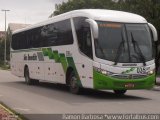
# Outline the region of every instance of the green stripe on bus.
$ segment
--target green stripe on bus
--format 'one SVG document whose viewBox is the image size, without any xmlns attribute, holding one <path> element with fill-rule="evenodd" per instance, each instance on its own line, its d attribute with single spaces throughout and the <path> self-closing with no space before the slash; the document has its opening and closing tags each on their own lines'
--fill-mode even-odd
<svg viewBox="0 0 160 120">
<path fill-rule="evenodd" d="M 65 55 L 66 54 L 59 54 L 60 58 L 60 61 L 63 67 L 64 72 L 66 73 L 67 72 L 67 68 L 68 66 L 67 61 Z"/>
<path fill-rule="evenodd" d="M 63 53 L 58 53 L 58 51 L 56 50 L 53 51 L 53 53 L 51 48 L 42 48 L 43 54 L 44 56 L 48 56 L 50 60 L 51 59 L 54 59 L 56 63 L 61 63 L 62 66 L 65 73 L 67 72 L 67 68 L 70 67 L 72 67 L 75 73 L 78 80 L 79 81 L 77 81 L 79 86 L 82 87 L 82 84 L 78 73 L 76 67 L 75 63 L 72 57 L 65 57 L 65 54 Z"/>
<path fill-rule="evenodd" d="M 58 51 L 53 51 L 54 58 L 55 62 L 60 63 L 60 57 L 58 53 Z"/>
<path fill-rule="evenodd" d="M 42 48 L 42 51 L 44 56 L 48 56 L 48 53 L 47 48 Z"/>
<path fill-rule="evenodd" d="M 54 59 L 54 55 L 51 48 L 47 48 L 48 52 L 49 59 Z"/>
<path fill-rule="evenodd" d="M 78 81 L 77 81 L 79 86 L 82 87 L 82 84 L 77 70 L 73 59 L 72 57 L 67 57 L 68 66 L 73 68 L 76 75 Z"/>
</svg>

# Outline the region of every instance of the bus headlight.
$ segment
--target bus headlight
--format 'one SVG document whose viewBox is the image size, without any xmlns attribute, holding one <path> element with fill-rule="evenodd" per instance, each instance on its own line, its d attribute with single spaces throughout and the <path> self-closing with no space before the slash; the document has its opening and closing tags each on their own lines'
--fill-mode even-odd
<svg viewBox="0 0 160 120">
<path fill-rule="evenodd" d="M 107 75 L 107 71 L 103 70 L 100 72 L 105 75 Z"/>
<path fill-rule="evenodd" d="M 104 70 L 101 70 L 101 72 L 103 75 L 107 75 L 110 76 L 114 73 Z"/>
<path fill-rule="evenodd" d="M 148 72 L 148 75 L 150 75 L 154 74 L 154 70 L 152 70 Z"/>
<path fill-rule="evenodd" d="M 110 75 L 115 74 L 109 71 L 105 70 L 95 67 L 94 66 L 94 70 L 98 72 L 99 73 L 103 74 L 104 75 Z"/>
</svg>

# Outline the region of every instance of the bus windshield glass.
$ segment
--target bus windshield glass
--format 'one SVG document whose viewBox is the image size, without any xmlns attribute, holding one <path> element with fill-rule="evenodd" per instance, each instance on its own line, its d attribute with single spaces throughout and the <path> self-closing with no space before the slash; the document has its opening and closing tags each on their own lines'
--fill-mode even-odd
<svg viewBox="0 0 160 120">
<path fill-rule="evenodd" d="M 154 59 L 153 52 L 153 45 L 151 36 L 149 28 L 147 24 L 131 24 L 115 23 L 107 22 L 97 21 L 99 28 L 99 35 L 98 39 L 95 39 L 95 48 L 96 56 L 99 58 L 111 61 L 117 63 L 128 63 L 126 62 L 133 63 L 144 63 L 146 62 Z"/>
</svg>

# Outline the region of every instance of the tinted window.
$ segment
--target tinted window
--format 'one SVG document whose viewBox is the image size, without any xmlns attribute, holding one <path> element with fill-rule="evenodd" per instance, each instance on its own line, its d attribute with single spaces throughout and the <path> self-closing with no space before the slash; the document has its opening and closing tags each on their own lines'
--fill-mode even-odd
<svg viewBox="0 0 160 120">
<path fill-rule="evenodd" d="M 154 57 L 152 49 L 153 51 L 153 49 L 151 36 L 149 28 L 147 24 L 126 24 L 127 33 L 129 42 L 130 42 L 129 47 L 130 47 L 131 57 L 133 57 L 132 62 L 141 62 L 142 60 L 142 56 L 145 60 L 143 61 L 148 61 L 153 59 Z"/>
<path fill-rule="evenodd" d="M 20 45 L 19 43 L 19 49 L 23 49 L 27 48 L 26 40 L 25 39 L 25 33 L 23 32 L 19 34 L 19 41 Z"/>
<path fill-rule="evenodd" d="M 25 32 L 20 32 L 22 33 L 14 34 L 12 37 L 12 48 L 16 50 L 20 49 L 24 49 L 28 48 L 29 45 L 26 39 L 26 35 Z"/>
<path fill-rule="evenodd" d="M 72 33 L 70 20 L 63 20 L 65 21 L 58 22 L 51 24 L 45 26 L 41 28 L 41 37 L 44 42 L 44 46 L 51 46 L 64 45 L 73 44 L 73 38 Z"/>
<path fill-rule="evenodd" d="M 95 49 L 96 55 L 98 58 L 105 59 L 111 61 L 128 62 L 129 60 L 128 48 L 126 38 L 126 34 L 124 24 L 120 23 L 116 23 L 101 21 L 97 21 L 97 23 L 99 27 L 99 37 L 96 41 L 95 39 Z"/>
<path fill-rule="evenodd" d="M 99 28 L 99 36 L 98 40 L 95 40 L 95 48 L 96 56 L 99 58 L 115 62 L 116 64 L 117 62 L 124 63 L 128 63 L 126 62 L 135 63 L 143 63 L 149 61 L 153 59 L 152 42 L 152 41 L 148 25 L 146 24 L 128 24 L 118 23 L 114 23 L 103 21 L 97 21 Z"/>
<path fill-rule="evenodd" d="M 82 18 L 74 18 L 74 22 L 77 35 L 77 36 L 79 47 L 81 51 L 82 52 L 86 55 L 91 58 L 93 58 L 92 50 L 92 46 L 91 37 L 90 25 L 86 22 L 84 21 L 88 18 L 84 18 L 80 17 Z"/>
<path fill-rule="evenodd" d="M 11 44 L 13 49 L 15 49 L 15 51 L 18 47 L 18 39 L 17 35 L 13 35 L 12 38 L 12 44 Z"/>
<path fill-rule="evenodd" d="M 51 24 L 50 24 L 40 27 L 36 28 L 23 32 L 15 34 L 12 37 L 12 48 L 16 50 L 21 49 L 35 48 L 42 47 L 57 46 L 62 45 L 66 45 L 73 44 L 73 38 L 72 33 L 70 20 L 65 20 L 63 21 L 58 22 Z"/>
<path fill-rule="evenodd" d="M 29 31 L 27 36 L 29 36 L 30 44 L 31 47 L 34 48 L 43 47 L 43 42 L 41 38 L 41 27 L 37 28 L 36 28 Z"/>
</svg>

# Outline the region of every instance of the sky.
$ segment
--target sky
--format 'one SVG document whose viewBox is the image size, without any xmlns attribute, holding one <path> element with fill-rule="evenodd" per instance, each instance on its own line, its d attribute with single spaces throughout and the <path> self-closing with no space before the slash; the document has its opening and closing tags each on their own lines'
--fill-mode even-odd
<svg viewBox="0 0 160 120">
<path fill-rule="evenodd" d="M 6 15 L 1 10 L 4 9 L 10 10 L 11 11 L 7 12 L 7 24 L 10 23 L 15 23 L 30 24 L 34 24 L 48 19 L 49 15 L 55 10 L 55 4 L 59 4 L 63 2 L 63 1 L 65 2 L 68 0 L 0 0 L 0 26 L 0 31 L 4 31 L 5 29 L 4 25 L 5 23 L 5 19 L 4 15 Z"/>
</svg>

